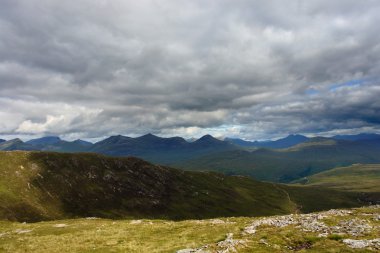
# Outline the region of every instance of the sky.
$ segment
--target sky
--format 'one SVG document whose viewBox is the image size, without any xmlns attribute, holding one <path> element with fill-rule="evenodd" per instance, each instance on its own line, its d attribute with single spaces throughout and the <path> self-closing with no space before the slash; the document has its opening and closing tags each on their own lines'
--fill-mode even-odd
<svg viewBox="0 0 380 253">
<path fill-rule="evenodd" d="M 246 0 L 90 0 L 72 1 L 50 0 L 1 0 L 0 17 L 0 138 L 20 137 L 28 139 L 38 136 L 57 135 L 70 140 L 78 138 L 93 140 L 116 134 L 135 136 L 151 133 L 162 136 L 198 137 L 208 133 L 217 136 L 238 137 L 249 140 L 271 139 L 295 133 L 315 135 L 353 134 L 363 132 L 380 132 L 380 0 L 348 0 L 342 1 L 320 0 L 298 0 L 288 1 Z"/>
</svg>

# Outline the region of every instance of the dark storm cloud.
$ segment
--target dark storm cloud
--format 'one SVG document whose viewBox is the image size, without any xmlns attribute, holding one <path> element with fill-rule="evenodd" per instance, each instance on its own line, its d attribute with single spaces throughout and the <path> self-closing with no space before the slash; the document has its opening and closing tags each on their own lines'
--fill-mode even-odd
<svg viewBox="0 0 380 253">
<path fill-rule="evenodd" d="M 378 131 L 380 118 L 379 111 L 380 35 L 378 31 L 380 4 L 376 1 L 293 1 L 286 3 L 282 1 L 152 1 L 57 1 L 4 0 L 0 9 L 0 135 L 59 134 L 71 137 L 94 138 L 117 133 L 135 135 L 151 132 L 164 135 L 199 135 L 209 132 L 216 135 L 240 136 L 248 139 L 277 137 L 289 133 L 306 133 L 310 134 L 367 131 Z M 352 80 L 362 80 L 363 84 L 332 87 Z"/>
</svg>

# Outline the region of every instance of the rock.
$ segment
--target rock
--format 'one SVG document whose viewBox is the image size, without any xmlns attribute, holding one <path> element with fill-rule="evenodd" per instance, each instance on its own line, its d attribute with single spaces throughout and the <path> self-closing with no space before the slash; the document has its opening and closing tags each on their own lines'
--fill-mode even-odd
<svg viewBox="0 0 380 253">
<path fill-rule="evenodd" d="M 194 249 L 181 249 L 183 250 L 179 250 L 175 253 L 193 253 L 194 251 Z"/>
<path fill-rule="evenodd" d="M 203 246 L 202 248 L 196 249 L 185 249 L 179 250 L 175 253 L 211 253 L 208 251 L 203 249 Z"/>
<path fill-rule="evenodd" d="M 271 218 L 264 218 L 256 220 L 249 226 L 247 226 L 244 230 L 245 233 L 250 234 L 254 234 L 256 231 L 257 227 L 261 226 L 262 225 L 266 225 L 278 227 L 284 227 L 292 224 L 296 224 L 297 222 L 293 215 L 287 215 L 283 216 L 279 216 Z"/>
<path fill-rule="evenodd" d="M 63 228 L 69 226 L 66 224 L 56 224 L 52 226 L 58 228 Z"/>
<path fill-rule="evenodd" d="M 229 233 L 226 235 L 226 239 L 217 243 L 217 247 L 219 248 L 218 253 L 237 252 L 236 247 L 239 245 L 243 245 L 245 244 L 245 240 L 237 240 L 233 239 L 233 233 Z"/>
<path fill-rule="evenodd" d="M 375 238 L 377 239 L 369 240 L 360 240 L 348 239 L 344 239 L 343 242 L 344 243 L 348 246 L 352 248 L 360 249 L 361 248 L 372 247 L 376 249 L 380 249 L 380 238 Z"/>
<path fill-rule="evenodd" d="M 213 224 L 222 224 L 226 223 L 226 222 L 220 219 L 214 219 L 210 220 L 210 223 Z"/>
<path fill-rule="evenodd" d="M 370 225 L 364 220 L 359 219 L 355 218 L 356 219 L 345 220 L 347 221 L 341 221 L 338 225 L 331 228 L 331 232 L 334 233 L 345 233 L 354 236 L 358 236 L 363 235 L 371 231 L 372 230 L 372 226 Z"/>
<path fill-rule="evenodd" d="M 32 231 L 33 230 L 24 229 L 26 230 L 21 229 L 17 229 L 16 231 L 15 229 L 15 233 L 20 234 L 28 233 Z"/>
<path fill-rule="evenodd" d="M 133 220 L 129 223 L 132 224 L 141 224 L 142 222 L 142 220 Z"/>
</svg>

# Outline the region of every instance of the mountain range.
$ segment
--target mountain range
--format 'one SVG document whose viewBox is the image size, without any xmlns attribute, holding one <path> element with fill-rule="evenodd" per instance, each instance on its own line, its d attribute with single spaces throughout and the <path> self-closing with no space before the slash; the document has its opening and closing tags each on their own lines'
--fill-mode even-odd
<svg viewBox="0 0 380 253">
<path fill-rule="evenodd" d="M 209 134 L 190 142 L 180 137 L 164 138 L 149 134 L 135 138 L 119 135 L 110 137 L 93 144 L 82 140 L 66 141 L 54 136 L 49 136 L 24 142 L 19 139 L 0 142 L 0 150 L 27 150 L 65 152 L 89 152 L 118 157 L 134 156 L 158 164 L 167 165 L 188 170 L 208 170 L 220 172 L 230 175 L 245 175 L 261 180 L 277 182 L 288 182 L 329 169 L 340 166 L 345 166 L 357 163 L 380 163 L 380 135 L 374 134 L 342 135 L 330 137 L 308 137 L 300 135 L 290 135 L 284 138 L 273 141 L 256 142 L 250 142 L 239 139 L 227 138 L 223 140 L 216 139 Z"/>
</svg>

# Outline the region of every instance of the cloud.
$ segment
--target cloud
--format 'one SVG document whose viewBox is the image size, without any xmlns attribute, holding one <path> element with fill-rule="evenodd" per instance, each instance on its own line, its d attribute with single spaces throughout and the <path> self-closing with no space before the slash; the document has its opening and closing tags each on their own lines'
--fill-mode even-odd
<svg viewBox="0 0 380 253">
<path fill-rule="evenodd" d="M 95 138 L 112 134 L 140 135 L 149 132 L 164 135 L 198 135 L 208 132 L 218 135 L 230 135 L 253 139 L 271 138 L 290 133 L 314 134 L 363 129 L 379 131 L 380 115 L 379 94 L 380 52 L 378 28 L 380 5 L 377 1 L 294 1 L 288 4 L 281 1 L 184 1 L 156 1 L 152 0 L 134 1 L 85 0 L 78 2 L 57 1 L 3 0 L 0 12 L 0 114 L 0 135 L 32 135 L 55 134 L 85 138 Z M 333 86 L 363 79 L 363 84 L 356 86 Z"/>
</svg>

